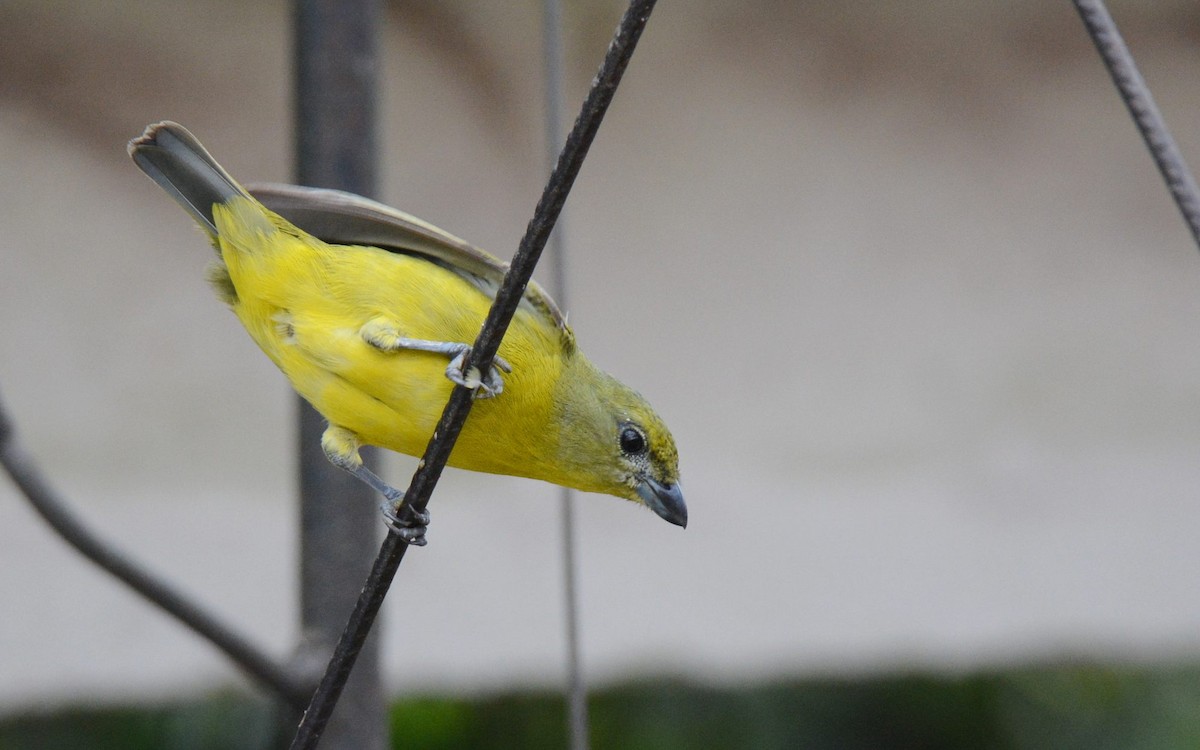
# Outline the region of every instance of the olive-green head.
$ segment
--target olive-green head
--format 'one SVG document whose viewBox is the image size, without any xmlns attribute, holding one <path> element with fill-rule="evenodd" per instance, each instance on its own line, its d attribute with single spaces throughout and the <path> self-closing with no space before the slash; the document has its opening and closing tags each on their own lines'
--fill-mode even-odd
<svg viewBox="0 0 1200 750">
<path fill-rule="evenodd" d="M 680 486 L 677 451 L 672 435 L 663 421 L 643 397 L 611 376 L 597 369 L 577 351 L 572 363 L 559 383 L 557 403 L 562 431 L 560 442 L 560 459 L 570 478 L 562 483 L 587 491 L 603 492 L 643 504 L 667 521 L 682 527 L 687 526 L 687 510 Z"/>
</svg>

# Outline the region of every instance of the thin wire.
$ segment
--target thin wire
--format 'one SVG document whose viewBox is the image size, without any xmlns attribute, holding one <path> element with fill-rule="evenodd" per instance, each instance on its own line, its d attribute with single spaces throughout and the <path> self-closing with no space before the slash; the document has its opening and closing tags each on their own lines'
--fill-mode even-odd
<svg viewBox="0 0 1200 750">
<path fill-rule="evenodd" d="M 1073 0 L 1091 38 L 1095 45 L 1187 224 L 1196 243 L 1200 247 L 1200 191 L 1182 154 L 1171 134 L 1114 21 L 1102 0 Z"/>
<path fill-rule="evenodd" d="M 589 728 L 586 679 L 583 672 L 580 641 L 580 620 L 578 588 L 578 560 L 576 552 L 576 521 L 574 492 L 564 486 L 560 491 L 563 585 L 567 673 L 567 695 L 569 746 L 573 750 L 587 750 L 589 746 Z M 565 62 L 561 0 L 543 0 L 543 39 L 546 119 L 545 130 L 547 163 L 553 165 L 562 137 L 563 82 Z M 562 310 L 568 310 L 567 266 L 564 217 L 560 216 L 549 240 L 549 249 L 553 260 L 551 281 L 552 295 Z"/>
<path fill-rule="evenodd" d="M 272 690 L 298 710 L 304 707 L 311 684 L 306 682 L 171 585 L 134 561 L 87 528 L 49 484 L 17 440 L 12 425 L 0 403 L 0 463 L 35 510 L 63 539 L 85 557 L 222 651 L 248 674 Z"/>
<path fill-rule="evenodd" d="M 632 0 L 622 20 L 544 191 L 464 367 L 487 372 L 538 261 L 653 8 L 656 0 Z M 291 744 L 292 750 L 311 750 L 319 741 L 408 546 L 395 532 L 386 537 L 348 623 Z M 461 385 L 454 389 L 397 512 L 402 523 L 412 523 L 424 511 L 472 405 L 473 393 Z"/>
</svg>

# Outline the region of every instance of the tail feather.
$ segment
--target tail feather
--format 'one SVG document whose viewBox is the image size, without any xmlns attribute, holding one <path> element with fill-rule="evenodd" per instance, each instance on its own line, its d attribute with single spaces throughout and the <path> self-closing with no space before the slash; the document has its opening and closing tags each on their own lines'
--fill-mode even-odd
<svg viewBox="0 0 1200 750">
<path fill-rule="evenodd" d="M 218 232 L 213 212 L 213 205 L 227 202 L 233 196 L 249 197 L 247 192 L 220 166 L 194 136 L 181 125 L 167 120 L 147 127 L 143 134 L 128 144 L 128 151 L 137 166 L 169 194 L 199 223 L 214 237 Z"/>
</svg>

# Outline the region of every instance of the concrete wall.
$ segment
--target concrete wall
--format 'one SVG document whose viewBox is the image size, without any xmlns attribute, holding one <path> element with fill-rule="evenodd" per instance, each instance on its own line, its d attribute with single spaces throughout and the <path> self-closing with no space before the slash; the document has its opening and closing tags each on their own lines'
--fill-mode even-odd
<svg viewBox="0 0 1200 750">
<path fill-rule="evenodd" d="M 1199 647 L 1200 259 L 1069 4 L 766 3 L 662 3 L 568 206 L 572 324 L 591 357 L 651 397 L 677 436 L 692 522 L 685 533 L 610 497 L 581 498 L 583 640 L 588 672 L 596 681 L 663 671 L 713 680 L 910 668 L 949 670 L 1038 658 L 1183 659 Z M 291 396 L 284 382 L 202 282 L 208 251 L 186 217 L 128 163 L 123 145 L 149 122 L 170 117 L 191 127 L 238 178 L 289 178 L 287 8 L 280 2 L 137 0 L 107 4 L 21 0 L 0 5 L 0 391 L 30 449 L 90 522 L 284 654 L 296 640 Z M 536 4 L 418 2 L 391 10 L 385 37 L 383 198 L 505 257 L 512 253 L 542 184 Z M 390 684 L 398 690 L 556 683 L 563 675 L 556 491 L 542 483 L 449 472 L 434 500 L 430 547 L 411 553 L 388 603 L 385 648 Z M 239 678 L 221 657 L 84 563 L 42 526 L 7 484 L 0 488 L 0 710 L 78 697 L 105 700 L 188 692 Z M 1168 119 L 1196 163 L 1200 16 L 1185 2 L 1114 5 Z M 570 4 L 571 102 L 579 101 L 620 11 L 613 1 Z M 395 456 L 387 474 L 402 484 L 416 462 Z M 419 650 L 401 642 L 400 623 L 424 635 Z"/>
</svg>

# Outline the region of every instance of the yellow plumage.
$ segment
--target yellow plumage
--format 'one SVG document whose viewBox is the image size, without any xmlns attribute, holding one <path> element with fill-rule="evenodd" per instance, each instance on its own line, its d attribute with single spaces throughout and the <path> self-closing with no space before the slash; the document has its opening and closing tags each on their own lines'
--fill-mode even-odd
<svg viewBox="0 0 1200 750">
<path fill-rule="evenodd" d="M 173 123 L 159 123 L 129 145 L 136 163 L 163 187 L 209 231 L 221 259 L 210 275 L 220 296 L 227 301 L 253 339 L 303 396 L 330 422 L 322 444 L 330 459 L 386 493 L 391 489 L 360 466 L 359 444 L 375 445 L 410 455 L 421 455 L 453 387 L 446 362 L 478 334 L 505 266 L 494 258 L 421 221 L 368 200 L 341 192 L 269 185 L 249 193 L 231 179 L 186 130 Z M 510 365 L 511 373 L 451 375 L 491 396 L 477 401 L 450 458 L 450 465 L 477 471 L 524 476 L 643 502 L 672 523 L 686 525 L 686 511 L 678 485 L 677 455 L 668 429 L 641 396 L 593 366 L 582 353 L 553 301 L 532 282 L 500 347 L 497 362 Z M 259 198 L 308 228 L 312 235 L 267 208 Z"/>
</svg>

